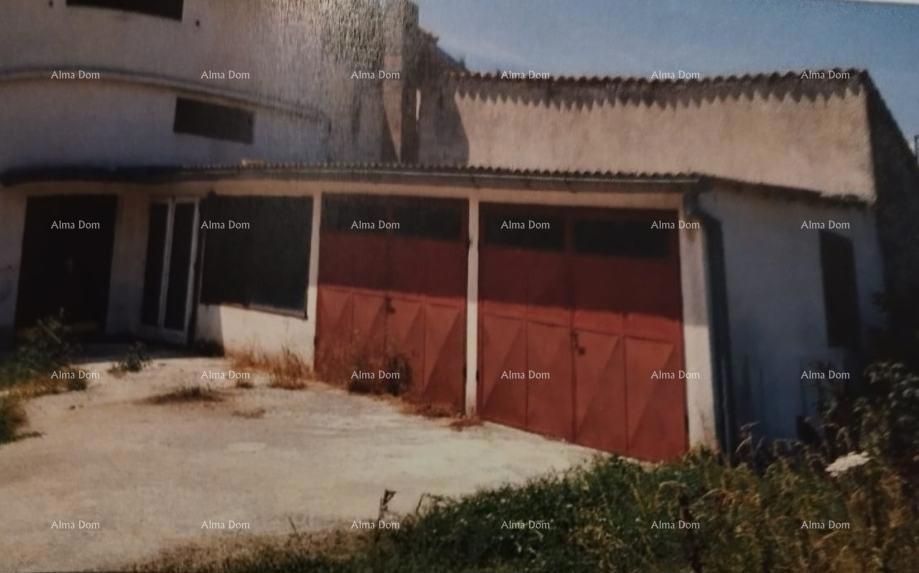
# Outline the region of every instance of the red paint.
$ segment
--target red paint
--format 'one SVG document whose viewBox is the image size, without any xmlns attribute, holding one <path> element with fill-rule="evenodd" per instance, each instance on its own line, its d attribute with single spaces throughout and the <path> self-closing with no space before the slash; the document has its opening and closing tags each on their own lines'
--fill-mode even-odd
<svg viewBox="0 0 919 573">
<path fill-rule="evenodd" d="M 400 220 L 399 214 L 406 209 L 405 199 L 353 197 L 345 199 L 329 197 L 324 200 L 333 210 L 349 202 L 366 208 L 373 218 L 402 223 L 400 231 L 352 231 L 345 225 L 323 225 L 321 229 L 317 330 L 317 372 L 328 378 L 348 377 L 356 362 L 375 370 L 391 368 L 390 359 L 395 356 L 406 363 L 411 374 L 410 397 L 420 401 L 445 405 L 462 412 L 464 401 L 465 313 L 466 295 L 466 246 L 465 203 L 425 199 L 424 204 L 408 204 L 414 217 L 427 208 L 450 210 L 461 217 L 463 225 L 449 237 L 428 237 L 425 231 Z"/>
<path fill-rule="evenodd" d="M 678 373 L 683 366 L 680 277 L 677 232 L 659 230 L 663 235 L 647 235 L 651 241 L 647 248 L 628 243 L 633 235 L 639 241 L 653 219 L 673 219 L 667 212 L 560 209 L 494 206 L 482 208 L 484 240 L 480 251 L 480 377 L 479 408 L 484 418 L 593 447 L 644 459 L 671 459 L 687 450 L 684 381 L 650 380 L 653 370 Z M 553 218 L 559 234 L 555 242 L 524 244 L 498 244 L 494 220 Z M 575 235 L 585 220 L 606 229 L 625 229 L 606 251 Z M 526 380 L 501 379 L 502 374 L 513 371 L 526 373 Z M 549 380 L 531 379 L 531 373 L 549 373 Z"/>
</svg>

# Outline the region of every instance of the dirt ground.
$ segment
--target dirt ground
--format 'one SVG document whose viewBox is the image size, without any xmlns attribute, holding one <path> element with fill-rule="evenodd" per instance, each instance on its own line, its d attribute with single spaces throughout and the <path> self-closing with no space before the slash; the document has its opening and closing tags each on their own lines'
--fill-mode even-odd
<svg viewBox="0 0 919 573">
<path fill-rule="evenodd" d="M 151 557 L 160 551 L 186 544 L 226 541 L 227 537 L 325 529 L 375 517 L 385 488 L 398 492 L 389 507 L 400 513 L 413 512 L 422 494 L 457 495 L 570 467 L 594 456 L 596 452 L 492 424 L 455 431 L 445 421 L 404 414 L 391 402 L 359 396 L 316 382 L 301 392 L 267 388 L 267 377 L 253 373 L 254 389 L 236 388 L 233 380 L 201 380 L 204 371 L 227 372 L 229 363 L 216 358 L 158 357 L 145 371 L 117 378 L 106 372 L 111 363 L 91 362 L 81 366 L 101 374 L 86 391 L 42 397 L 28 402 L 29 428 L 42 435 L 0 446 L 0 571 L 56 571 L 103 567 Z M 151 404 L 144 399 L 195 383 L 221 388 L 226 400 L 213 403 Z M 202 528 L 205 522 L 223 523 L 228 529 Z M 231 529 L 233 523 L 248 524 L 248 529 Z"/>
</svg>

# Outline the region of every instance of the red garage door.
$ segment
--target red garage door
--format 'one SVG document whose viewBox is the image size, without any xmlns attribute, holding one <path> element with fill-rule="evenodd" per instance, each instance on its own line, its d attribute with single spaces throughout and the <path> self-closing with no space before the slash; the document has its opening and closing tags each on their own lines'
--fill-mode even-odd
<svg viewBox="0 0 919 573">
<path fill-rule="evenodd" d="M 410 397 L 425 402 L 443 404 L 461 412 L 464 400 L 465 319 L 467 255 L 466 206 L 462 201 L 427 199 L 389 198 L 344 195 L 324 197 L 320 245 L 317 341 L 317 371 L 328 379 L 350 379 L 354 373 L 398 372 L 410 379 Z"/>
<path fill-rule="evenodd" d="M 667 459 L 686 451 L 685 390 L 681 372 L 683 357 L 680 281 L 677 232 L 665 227 L 675 221 L 673 212 L 557 209 L 497 205 L 483 208 L 480 262 L 479 412 L 488 419 L 597 448 L 645 459 Z"/>
</svg>

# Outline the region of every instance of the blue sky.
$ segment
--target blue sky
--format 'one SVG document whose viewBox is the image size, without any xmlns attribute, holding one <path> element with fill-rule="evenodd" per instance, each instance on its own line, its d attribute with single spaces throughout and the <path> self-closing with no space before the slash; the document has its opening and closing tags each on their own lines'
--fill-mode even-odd
<svg viewBox="0 0 919 573">
<path fill-rule="evenodd" d="M 914 5 L 823 0 L 419 0 L 421 25 L 439 37 L 441 46 L 453 55 L 464 57 L 470 68 L 492 71 L 496 69 L 531 70 L 570 75 L 618 75 L 647 76 L 654 70 L 698 71 L 704 75 L 811 68 L 852 67 L 868 69 L 910 142 L 913 134 L 919 134 L 919 6 Z"/>
</svg>

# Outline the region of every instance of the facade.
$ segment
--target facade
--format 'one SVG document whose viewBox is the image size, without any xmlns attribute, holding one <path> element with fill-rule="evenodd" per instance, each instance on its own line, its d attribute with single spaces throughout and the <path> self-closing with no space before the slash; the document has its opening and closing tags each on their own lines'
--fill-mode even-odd
<svg viewBox="0 0 919 573">
<path fill-rule="evenodd" d="M 417 10 L 408 2 L 352 3 L 364 16 L 343 23 L 329 15 L 325 2 L 285 11 L 272 4 L 186 0 L 165 16 L 57 2 L 48 6 L 14 0 L 0 26 L 0 120 L 11 137 L 0 143 L 0 333 L 5 338 L 61 307 L 85 333 L 192 344 L 216 343 L 230 352 L 296 353 L 326 378 L 408 381 L 411 398 L 588 446 L 645 459 L 670 459 L 697 445 L 732 448 L 740 428 L 751 423 L 766 437 L 792 437 L 819 397 L 815 379 L 853 375 L 872 331 L 886 324 L 873 299 L 884 292 L 914 292 L 916 231 L 907 222 L 917 211 L 917 175 L 905 144 L 866 72 L 838 71 L 831 79 L 795 74 L 656 81 L 618 78 L 512 79 L 464 72 L 417 24 Z M 366 42 L 359 51 L 328 40 L 343 35 L 335 26 L 346 26 Z M 67 40 L 113 30 L 102 43 Z M 210 79 L 231 69 L 248 79 Z M 150 50 L 177 56 L 150 59 Z"/>
</svg>

